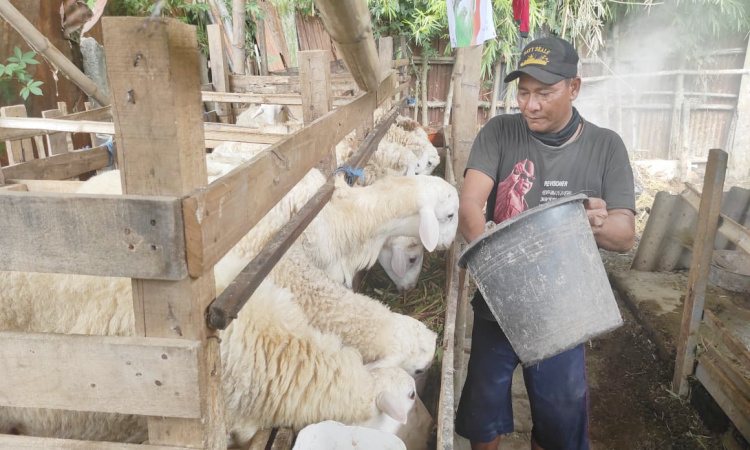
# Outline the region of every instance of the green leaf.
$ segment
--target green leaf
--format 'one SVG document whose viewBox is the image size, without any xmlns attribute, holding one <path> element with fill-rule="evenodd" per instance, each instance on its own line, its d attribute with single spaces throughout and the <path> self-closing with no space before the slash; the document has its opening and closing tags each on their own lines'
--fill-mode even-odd
<svg viewBox="0 0 750 450">
<path fill-rule="evenodd" d="M 30 80 L 30 82 L 28 85 L 29 88 L 34 88 L 42 85 L 43 83 L 42 81 L 38 81 Z"/>
<path fill-rule="evenodd" d="M 21 58 L 22 60 L 23 54 L 21 50 L 17 45 L 14 49 L 14 53 L 16 57 L 20 62 Z"/>
<path fill-rule="evenodd" d="M 41 94 L 42 96 L 42 92 L 38 87 L 32 86 L 33 87 L 29 87 L 28 89 L 32 94 L 40 96 Z"/>
<path fill-rule="evenodd" d="M 12 63 L 5 66 L 5 73 L 9 75 L 12 75 L 15 70 L 17 69 L 18 65 L 14 63 Z"/>
<path fill-rule="evenodd" d="M 31 65 L 38 64 L 38 60 L 37 62 L 34 58 L 37 52 L 31 51 L 24 54 L 22 60 L 24 62 Z"/>
<path fill-rule="evenodd" d="M 11 62 L 16 63 L 20 62 L 20 59 L 18 57 L 12 56 L 8 58 L 7 57 L 7 61 Z"/>
<path fill-rule="evenodd" d="M 29 89 L 25 87 L 23 87 L 20 92 L 20 94 L 25 101 L 28 97 L 29 93 Z"/>
</svg>

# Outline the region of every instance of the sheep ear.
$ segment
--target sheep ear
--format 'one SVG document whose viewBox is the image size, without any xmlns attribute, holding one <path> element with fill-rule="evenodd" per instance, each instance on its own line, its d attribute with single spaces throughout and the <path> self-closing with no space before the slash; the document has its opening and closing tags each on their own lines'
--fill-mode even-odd
<svg viewBox="0 0 750 450">
<path fill-rule="evenodd" d="M 392 360 L 387 357 L 365 364 L 365 369 L 369 371 L 376 369 L 388 367 L 395 367 L 394 361 L 390 361 Z"/>
<path fill-rule="evenodd" d="M 422 207 L 420 211 L 419 236 L 423 245 L 428 252 L 432 252 L 437 246 L 439 235 L 439 226 L 438 221 L 433 209 L 428 207 Z"/>
<path fill-rule="evenodd" d="M 387 391 L 383 391 L 376 396 L 376 405 L 378 409 L 400 423 L 405 425 L 407 422 L 408 410 L 404 409 L 403 402 L 400 402 L 397 396 L 392 393 Z"/>
<path fill-rule="evenodd" d="M 407 166 L 406 171 L 406 176 L 412 176 L 416 175 L 416 168 L 415 164 L 411 163 L 410 162 Z"/>
<path fill-rule="evenodd" d="M 405 250 L 402 246 L 397 246 L 392 249 L 392 253 L 391 266 L 394 271 L 399 277 L 403 277 L 406 272 L 406 257 Z"/>
</svg>

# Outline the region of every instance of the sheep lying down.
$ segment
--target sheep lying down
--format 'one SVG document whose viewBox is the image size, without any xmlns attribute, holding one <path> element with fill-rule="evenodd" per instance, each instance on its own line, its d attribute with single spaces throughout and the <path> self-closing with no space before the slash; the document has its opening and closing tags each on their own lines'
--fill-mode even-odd
<svg viewBox="0 0 750 450">
<path fill-rule="evenodd" d="M 310 326 L 304 314 L 293 300 L 291 292 L 266 281 L 258 289 L 234 322 L 221 335 L 221 351 L 227 426 L 227 432 L 235 443 L 245 446 L 258 429 L 276 426 L 290 427 L 298 430 L 309 424 L 329 420 L 365 426 L 382 423 L 384 414 L 396 422 L 404 423 L 415 402 L 415 380 L 402 369 L 389 367 L 367 370 L 357 349 L 343 346 L 338 336 L 321 332 Z M 129 279 L 38 273 L 0 272 L 0 285 L 9 287 L 0 291 L 0 330 L 105 335 L 134 335 L 131 283 Z M 0 407 L 0 433 L 13 432 L 36 436 L 124 442 L 142 442 L 147 438 L 145 417 L 119 414 Z M 228 277 L 218 276 L 218 289 L 226 285 Z M 220 265 L 225 268 L 241 263 L 224 260 Z"/>
</svg>

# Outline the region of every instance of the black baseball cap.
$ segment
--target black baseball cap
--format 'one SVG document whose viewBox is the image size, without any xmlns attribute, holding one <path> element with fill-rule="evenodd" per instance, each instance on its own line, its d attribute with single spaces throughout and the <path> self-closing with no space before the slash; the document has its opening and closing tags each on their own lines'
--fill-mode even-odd
<svg viewBox="0 0 750 450">
<path fill-rule="evenodd" d="M 567 41 L 554 36 L 549 36 L 534 40 L 524 47 L 519 64 L 517 69 L 506 76 L 504 80 L 507 84 L 525 73 L 545 84 L 555 84 L 565 79 L 577 77 L 577 66 L 579 58 L 575 48 Z"/>
</svg>

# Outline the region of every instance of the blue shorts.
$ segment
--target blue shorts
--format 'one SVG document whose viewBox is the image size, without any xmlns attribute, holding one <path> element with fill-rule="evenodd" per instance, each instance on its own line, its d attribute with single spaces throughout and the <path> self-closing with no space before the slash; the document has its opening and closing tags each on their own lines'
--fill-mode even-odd
<svg viewBox="0 0 750 450">
<path fill-rule="evenodd" d="M 456 433 L 474 442 L 491 442 L 496 436 L 513 432 L 513 418 L 511 392 L 512 377 L 514 370 L 520 361 L 498 324 L 477 317 L 473 323 L 472 346 L 466 382 L 462 392 L 456 418 Z M 589 449 L 588 430 L 588 389 L 586 377 L 584 344 L 575 347 L 532 366 L 523 368 L 524 378 L 530 402 L 533 423 L 532 436 L 535 442 L 547 450 L 585 450 Z"/>
</svg>

